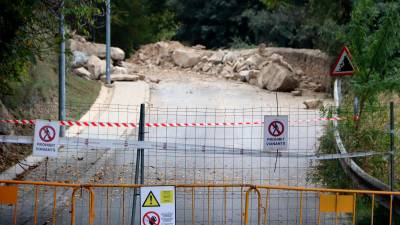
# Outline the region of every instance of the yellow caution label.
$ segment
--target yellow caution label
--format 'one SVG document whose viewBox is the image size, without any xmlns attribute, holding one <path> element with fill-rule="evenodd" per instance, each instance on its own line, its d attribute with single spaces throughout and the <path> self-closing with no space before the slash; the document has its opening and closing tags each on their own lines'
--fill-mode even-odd
<svg viewBox="0 0 400 225">
<path fill-rule="evenodd" d="M 160 205 L 157 199 L 153 193 L 154 192 L 150 191 L 143 204 L 142 207 L 160 207 Z"/>
<path fill-rule="evenodd" d="M 167 190 L 169 191 L 160 191 L 160 195 L 161 203 L 163 204 L 174 203 L 174 201 L 173 194 L 174 194 L 172 190 Z"/>
</svg>

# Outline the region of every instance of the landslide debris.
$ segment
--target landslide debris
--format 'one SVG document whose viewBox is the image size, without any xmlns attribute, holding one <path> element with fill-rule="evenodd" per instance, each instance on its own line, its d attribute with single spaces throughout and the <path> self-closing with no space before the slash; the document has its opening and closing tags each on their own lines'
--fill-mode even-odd
<svg viewBox="0 0 400 225">
<path fill-rule="evenodd" d="M 164 41 L 142 46 L 127 62 L 140 67 L 145 67 L 152 68 L 157 67 L 169 69 L 189 71 L 229 79 L 238 80 L 272 91 L 280 91 L 289 92 L 307 90 L 318 92 L 328 91 L 330 87 L 329 66 L 329 59 L 327 55 L 319 50 L 282 48 L 271 48 L 261 45 L 257 48 L 240 50 L 228 50 L 224 49 L 212 50 L 208 50 L 201 46 L 188 47 L 176 41 Z"/>
</svg>

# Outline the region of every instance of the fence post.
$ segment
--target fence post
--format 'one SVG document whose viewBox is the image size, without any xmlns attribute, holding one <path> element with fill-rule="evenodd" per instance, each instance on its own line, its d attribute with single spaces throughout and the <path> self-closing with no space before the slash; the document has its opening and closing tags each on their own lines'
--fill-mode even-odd
<svg viewBox="0 0 400 225">
<path fill-rule="evenodd" d="M 394 151 L 394 118 L 394 103 L 392 102 L 390 102 L 390 190 L 393 191 L 394 191 L 395 179 L 395 172 L 394 165 L 395 167 L 394 156 L 395 158 Z M 393 214 L 394 208 L 393 210 L 394 206 L 392 207 L 390 207 L 391 212 L 391 215 L 395 215 Z M 391 199 L 392 202 L 393 200 L 393 195 L 390 195 Z M 394 223 L 392 219 L 392 224 Z"/>
<path fill-rule="evenodd" d="M 139 141 L 144 141 L 145 139 L 144 135 L 145 133 L 145 104 L 142 103 L 141 105 L 140 112 L 139 130 L 139 138 L 138 136 Z M 140 170 L 141 172 L 141 176 L 140 183 L 143 184 L 144 184 L 144 149 L 140 149 L 141 155 L 141 161 L 140 166 L 141 166 Z"/>
<path fill-rule="evenodd" d="M 354 97 L 353 112 L 354 110 L 353 115 L 353 119 L 357 120 L 358 119 L 359 111 L 359 100 L 357 96 Z"/>
<path fill-rule="evenodd" d="M 144 182 L 144 149 L 137 149 L 136 163 L 135 172 L 135 177 L 134 181 L 137 185 L 139 181 L 139 173 L 140 175 L 140 183 L 143 184 Z M 144 141 L 144 135 L 145 115 L 145 104 L 141 104 L 140 109 L 139 128 L 138 137 L 138 141 Z M 135 224 L 136 217 L 136 213 L 137 197 L 139 196 L 137 188 L 134 188 L 134 191 L 132 208 L 131 225 Z"/>
<path fill-rule="evenodd" d="M 394 103 L 392 102 L 390 102 L 390 154 L 390 188 L 392 192 L 394 189 L 395 178 L 394 173 L 394 164 L 395 166 L 394 159 L 394 119 Z"/>
</svg>

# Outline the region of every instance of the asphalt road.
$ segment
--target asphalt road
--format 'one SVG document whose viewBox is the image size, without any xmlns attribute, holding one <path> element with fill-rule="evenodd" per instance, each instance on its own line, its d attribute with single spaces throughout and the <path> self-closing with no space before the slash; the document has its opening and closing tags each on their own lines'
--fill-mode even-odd
<svg viewBox="0 0 400 225">
<path fill-rule="evenodd" d="M 146 141 L 176 143 L 178 148 L 145 150 L 145 184 L 204 183 L 240 183 L 306 186 L 314 185 L 307 182 L 307 172 L 310 171 L 311 161 L 299 158 L 285 158 L 266 156 L 262 153 L 263 126 L 240 126 L 236 127 L 220 127 L 150 128 L 146 129 Z M 263 120 L 263 115 L 276 115 L 276 94 L 241 83 L 223 81 L 212 78 L 200 78 L 172 76 L 163 78 L 162 82 L 151 89 L 151 104 L 147 106 L 146 122 L 235 122 Z M 117 149 L 113 148 L 95 149 L 78 149 L 73 146 L 65 146 L 60 156 L 43 164 L 26 175 L 25 179 L 89 183 L 134 183 L 136 151 L 132 149 Z M 193 213 L 197 224 L 235 224 L 243 224 L 244 190 L 238 189 L 211 189 L 201 188 L 194 191 L 194 211 L 191 189 L 177 189 L 177 224 L 192 224 Z M 320 117 L 318 111 L 303 110 L 302 101 L 310 97 L 294 97 L 284 93 L 278 93 L 279 108 L 277 112 L 281 115 L 288 115 L 291 122 L 289 129 L 289 152 L 296 153 L 314 152 L 323 128 L 321 122 L 293 122 Z M 133 189 L 96 189 L 96 209 L 95 224 L 130 224 L 132 211 Z M 144 97 L 140 95 L 142 86 L 132 83 L 117 83 L 111 106 L 99 106 L 99 121 L 122 122 L 138 121 L 138 105 Z M 296 224 L 299 216 L 299 193 L 292 193 L 271 191 L 268 206 L 268 224 Z M 68 135 L 88 138 L 123 139 L 137 139 L 137 129 L 115 128 L 90 128 L 75 134 Z M 18 224 L 32 224 L 34 191 L 28 189 L 23 191 L 18 216 Z M 70 224 L 69 198 L 72 190 L 57 190 L 57 224 Z M 39 211 L 38 224 L 45 224 L 51 217 L 53 189 L 39 191 Z M 303 208 L 303 224 L 316 224 L 316 195 L 304 195 Z M 87 224 L 88 194 L 83 190 L 78 193 L 76 223 Z M 257 224 L 257 213 L 255 195 L 251 195 L 250 224 Z M 252 153 L 240 154 L 233 154 L 232 148 L 247 149 Z M 0 214 L 0 224 L 9 224 L 10 220 Z M 216 152 L 216 147 L 225 147 L 223 152 Z M 190 146 L 208 146 L 194 149 Z M 263 199 L 267 192 L 263 191 Z"/>
</svg>

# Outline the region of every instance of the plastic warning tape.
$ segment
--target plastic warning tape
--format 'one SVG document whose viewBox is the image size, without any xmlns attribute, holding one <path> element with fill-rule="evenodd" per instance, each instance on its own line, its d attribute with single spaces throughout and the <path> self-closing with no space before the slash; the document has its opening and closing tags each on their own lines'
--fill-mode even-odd
<svg viewBox="0 0 400 225">
<path fill-rule="evenodd" d="M 255 125 L 261 125 L 265 122 L 261 121 L 254 121 L 252 122 L 209 122 L 187 123 L 145 123 L 145 127 L 219 127 L 232 126 Z M 59 121 L 60 126 L 68 126 L 91 127 L 114 127 L 121 128 L 119 127 L 126 128 L 136 128 L 140 125 L 138 123 L 124 122 L 95 122 L 73 121 Z M 306 120 L 301 120 L 289 121 L 289 123 L 305 123 L 323 121 L 339 121 L 344 119 L 337 117 L 331 118 L 318 118 Z M 21 120 L 0 120 L 0 123 L 6 123 L 28 125 L 34 125 L 36 120 L 27 120 L 23 119 Z"/>
</svg>

